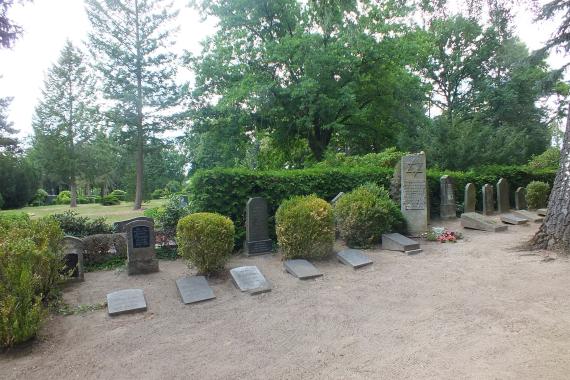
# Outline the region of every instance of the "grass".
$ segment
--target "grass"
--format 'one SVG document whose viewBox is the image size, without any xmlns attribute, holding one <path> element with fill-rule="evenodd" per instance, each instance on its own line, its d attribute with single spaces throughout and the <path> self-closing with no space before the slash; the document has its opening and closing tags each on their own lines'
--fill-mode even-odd
<svg viewBox="0 0 570 380">
<path fill-rule="evenodd" d="M 143 210 L 133 210 L 134 202 L 123 202 L 119 205 L 111 206 L 104 206 L 100 204 L 82 204 L 73 209 L 78 212 L 80 216 L 86 216 L 90 218 L 105 217 L 111 223 L 132 218 L 143 215 L 144 210 L 149 208 L 161 206 L 167 201 L 163 199 L 153 200 L 143 204 Z M 54 214 L 58 214 L 72 209 L 67 205 L 49 205 L 51 206 L 31 207 L 26 207 L 15 210 L 1 210 L 0 214 L 24 212 L 28 214 L 33 218 L 38 218 Z"/>
</svg>

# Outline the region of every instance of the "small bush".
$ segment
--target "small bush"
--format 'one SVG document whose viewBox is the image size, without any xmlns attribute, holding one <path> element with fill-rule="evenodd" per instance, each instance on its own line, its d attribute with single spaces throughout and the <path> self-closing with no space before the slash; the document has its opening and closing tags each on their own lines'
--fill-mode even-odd
<svg viewBox="0 0 570 380">
<path fill-rule="evenodd" d="M 533 181 L 528 184 L 526 188 L 526 196 L 527 204 L 530 209 L 536 209 L 546 207 L 548 202 L 548 198 L 550 194 L 550 186 L 548 183 L 537 181 Z"/>
<path fill-rule="evenodd" d="M 125 201 L 126 199 L 126 195 L 127 195 L 126 191 L 125 191 L 117 189 L 115 190 L 114 190 L 108 195 L 116 197 L 120 201 Z"/>
<path fill-rule="evenodd" d="M 78 237 L 82 237 L 97 234 L 106 234 L 112 232 L 112 226 L 106 222 L 106 219 L 102 217 L 92 220 L 87 217 L 80 216 L 76 211 L 69 210 L 61 214 L 55 214 L 52 216 L 58 223 L 60 227 L 64 232 L 67 235 Z"/>
<path fill-rule="evenodd" d="M 159 199 L 165 196 L 165 192 L 164 189 L 155 189 L 151 194 L 151 198 L 154 199 Z"/>
<path fill-rule="evenodd" d="M 127 255 L 127 251 L 126 234 L 99 234 L 97 235 L 93 235 L 87 236 L 82 239 L 84 244 L 84 261 L 85 265 L 94 265 L 107 262 L 117 258 L 126 259 Z"/>
<path fill-rule="evenodd" d="M 59 205 L 65 205 L 70 204 L 71 200 L 71 195 L 70 191 L 64 190 L 66 191 L 61 191 L 58 195 L 55 202 Z"/>
<path fill-rule="evenodd" d="M 540 155 L 533 156 L 531 160 L 529 161 L 528 166 L 534 169 L 557 169 L 559 165 L 560 157 L 561 153 L 559 148 L 554 147 L 550 147 Z"/>
<path fill-rule="evenodd" d="M 279 245 L 284 259 L 304 258 L 308 259 L 313 258 L 323 258 L 329 255 L 332 251 L 335 236 L 333 211 L 330 204 L 314 195 L 293 197 L 283 202 L 278 209 L 276 215 L 276 232 Z"/>
<path fill-rule="evenodd" d="M 119 198 L 117 196 L 109 194 L 101 199 L 101 204 L 105 206 L 108 206 L 119 205 L 121 202 Z"/>
<path fill-rule="evenodd" d="M 42 189 L 38 189 L 34 197 L 31 202 L 32 207 L 33 206 L 42 206 L 46 204 L 47 202 L 48 195 L 47 191 L 46 191 Z"/>
<path fill-rule="evenodd" d="M 340 198 L 337 202 L 334 209 L 335 217 L 341 238 L 345 240 L 348 246 L 353 247 L 369 247 L 379 241 L 382 234 L 395 230 L 401 231 L 404 224 L 404 219 L 399 209 L 394 202 L 390 199 L 387 191 L 374 184 L 367 184 L 356 189 Z"/>
<path fill-rule="evenodd" d="M 178 253 L 187 260 L 191 264 L 197 268 L 199 273 L 208 274 L 219 272 L 223 269 L 231 254 L 233 247 L 235 230 L 233 222 L 228 217 L 213 213 L 196 213 L 184 217 L 178 222 L 177 231 Z"/>
<path fill-rule="evenodd" d="M 25 227 L 29 224 L 30 220 L 29 215 L 23 212 L 13 212 L 8 213 L 4 213 L 0 214 L 0 230 L 15 227 Z"/>
</svg>

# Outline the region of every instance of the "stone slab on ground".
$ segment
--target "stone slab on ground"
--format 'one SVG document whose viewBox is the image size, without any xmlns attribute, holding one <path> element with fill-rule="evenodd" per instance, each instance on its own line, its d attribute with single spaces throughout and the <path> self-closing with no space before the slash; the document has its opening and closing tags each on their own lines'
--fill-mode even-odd
<svg viewBox="0 0 570 380">
<path fill-rule="evenodd" d="M 541 216 L 546 216 L 547 210 L 546 208 L 542 208 L 537 210 L 536 209 L 537 214 Z"/>
<path fill-rule="evenodd" d="M 465 213 L 461 215 L 461 223 L 462 227 L 466 228 L 486 231 L 491 232 L 498 232 L 507 230 L 507 226 L 498 224 L 493 220 L 477 213 Z"/>
<path fill-rule="evenodd" d="M 537 223 L 542 223 L 544 219 L 544 218 L 540 216 L 533 212 L 526 210 L 515 210 L 517 211 L 512 211 L 512 214 L 525 218 L 532 222 Z"/>
<path fill-rule="evenodd" d="M 399 251 L 404 252 L 408 254 L 413 254 L 418 253 L 422 251 L 419 243 L 409 238 L 398 233 L 392 233 L 388 234 L 382 234 L 382 248 L 388 250 Z"/>
<path fill-rule="evenodd" d="M 284 262 L 284 266 L 287 272 L 298 278 L 302 280 L 310 279 L 323 276 L 323 273 L 318 270 L 315 266 L 308 261 L 303 259 L 296 259 L 292 260 L 288 260 Z"/>
<path fill-rule="evenodd" d="M 231 269 L 230 272 L 234 283 L 238 289 L 243 292 L 247 292 L 252 295 L 271 291 L 271 287 L 259 269 L 255 266 L 244 266 Z"/>
<path fill-rule="evenodd" d="M 177 288 L 183 303 L 188 304 L 200 302 L 216 298 L 206 279 L 204 276 L 187 276 L 177 279 L 176 282 Z"/>
<path fill-rule="evenodd" d="M 345 264 L 350 266 L 354 269 L 356 269 L 369 265 L 374 262 L 360 250 L 352 249 L 345 249 L 336 254 L 339 261 Z"/>
<path fill-rule="evenodd" d="M 514 225 L 526 224 L 529 220 L 525 218 L 516 215 L 512 213 L 507 213 L 509 214 L 502 214 L 500 218 L 503 223 Z"/>
<path fill-rule="evenodd" d="M 147 306 L 143 290 L 141 289 L 126 289 L 107 294 L 107 299 L 108 313 L 110 316 L 114 316 L 122 314 L 138 312 L 147 310 Z"/>
</svg>

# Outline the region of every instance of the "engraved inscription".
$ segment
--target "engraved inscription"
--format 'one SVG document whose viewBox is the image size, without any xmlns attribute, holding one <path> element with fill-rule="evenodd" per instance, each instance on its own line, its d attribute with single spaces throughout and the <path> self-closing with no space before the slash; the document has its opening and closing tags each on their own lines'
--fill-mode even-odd
<svg viewBox="0 0 570 380">
<path fill-rule="evenodd" d="M 247 247 L 249 255 L 250 254 L 257 254 L 271 252 L 272 250 L 272 240 L 268 239 L 270 240 L 263 240 L 259 241 L 247 242 Z"/>
<path fill-rule="evenodd" d="M 150 246 L 150 228 L 146 226 L 137 226 L 132 228 L 132 232 L 133 248 L 146 248 Z"/>
<path fill-rule="evenodd" d="M 424 182 L 405 181 L 403 188 L 403 203 L 406 210 L 421 210 L 425 209 L 426 205 L 426 186 Z"/>
</svg>

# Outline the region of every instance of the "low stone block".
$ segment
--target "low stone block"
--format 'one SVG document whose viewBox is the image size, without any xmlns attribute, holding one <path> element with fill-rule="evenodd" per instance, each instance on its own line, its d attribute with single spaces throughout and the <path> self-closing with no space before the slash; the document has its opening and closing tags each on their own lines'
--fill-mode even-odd
<svg viewBox="0 0 570 380">
<path fill-rule="evenodd" d="M 356 269 L 372 264 L 373 262 L 369 257 L 365 255 L 362 251 L 353 249 L 346 249 L 336 254 L 339 261 L 345 264 L 350 266 L 354 269 Z"/>
<path fill-rule="evenodd" d="M 527 219 L 532 222 L 537 223 L 542 223 L 544 219 L 544 218 L 534 213 L 527 210 L 517 210 L 512 212 L 512 214 L 516 215 L 523 218 Z"/>
<path fill-rule="evenodd" d="M 482 215 L 475 213 L 465 213 L 461 215 L 461 223 L 462 227 L 466 228 L 486 231 L 491 232 L 498 232 L 507 230 L 507 226 L 498 224 L 493 220 Z"/>
<path fill-rule="evenodd" d="M 143 290 L 141 289 L 126 289 L 107 294 L 107 299 L 108 313 L 110 316 L 114 316 L 122 314 L 138 312 L 147 310 L 147 306 Z"/>
<path fill-rule="evenodd" d="M 413 254 L 421 252 L 420 245 L 419 243 L 402 235 L 398 233 L 393 233 L 389 234 L 382 234 L 382 248 L 388 250 L 399 251 L 404 252 L 409 254 Z"/>
<path fill-rule="evenodd" d="M 546 216 L 547 210 L 546 208 L 542 208 L 537 210 L 536 209 L 537 214 L 541 216 Z"/>
<path fill-rule="evenodd" d="M 310 279 L 323 276 L 323 273 L 321 272 L 313 265 L 309 261 L 302 259 L 296 259 L 292 260 L 288 260 L 284 262 L 284 266 L 287 272 L 298 278 L 302 280 Z"/>
<path fill-rule="evenodd" d="M 271 291 L 271 286 L 256 266 L 245 266 L 231 269 L 230 272 L 233 282 L 240 291 L 244 292 L 248 292 L 252 295 Z"/>
<path fill-rule="evenodd" d="M 213 291 L 209 286 L 207 281 L 204 276 L 187 276 L 176 280 L 176 284 L 183 303 L 188 304 L 200 302 L 216 298 Z"/>
<path fill-rule="evenodd" d="M 518 216 L 512 213 L 507 213 L 509 214 L 504 214 L 500 217 L 502 222 L 505 223 L 513 225 L 517 225 L 524 224 L 528 223 L 528 219 Z"/>
<path fill-rule="evenodd" d="M 334 206 L 339 199 L 343 196 L 344 196 L 345 193 L 343 192 L 338 193 L 333 199 L 332 199 L 330 203 Z"/>
</svg>

